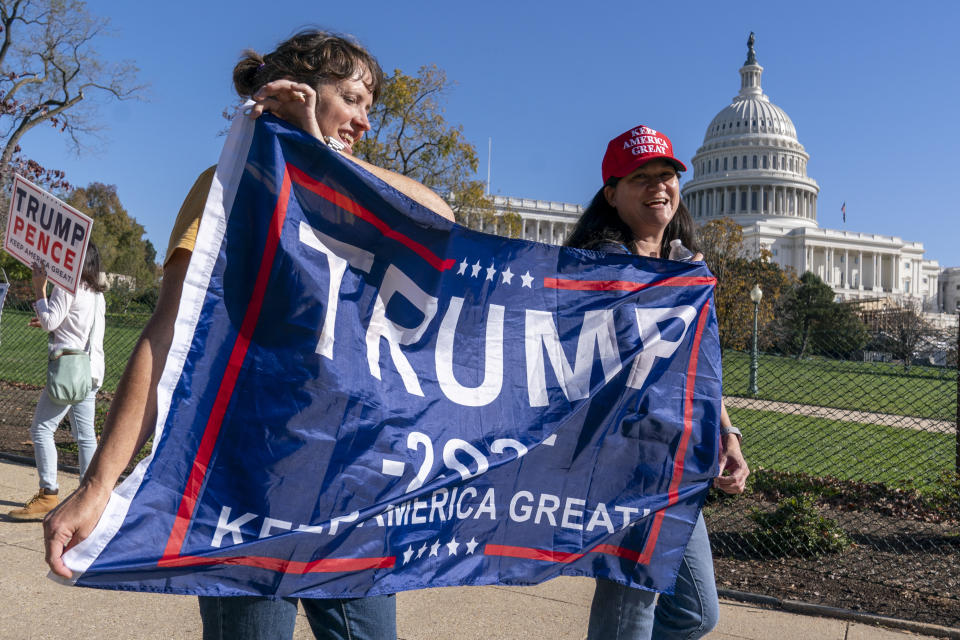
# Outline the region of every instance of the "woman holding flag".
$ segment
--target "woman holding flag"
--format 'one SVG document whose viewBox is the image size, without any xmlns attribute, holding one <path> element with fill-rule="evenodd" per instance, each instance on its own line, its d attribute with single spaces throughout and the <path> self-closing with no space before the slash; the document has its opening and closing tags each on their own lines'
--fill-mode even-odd
<svg viewBox="0 0 960 640">
<path fill-rule="evenodd" d="M 567 241 L 568 246 L 665 259 L 670 252 L 671 241 L 680 240 L 689 250 L 696 251 L 693 220 L 680 198 L 679 174 L 687 168 L 674 157 L 671 143 L 664 134 L 642 125 L 633 128 L 610 141 L 602 163 L 603 185 L 584 212 Z M 698 518 L 680 565 L 674 593 L 667 595 L 628 587 L 603 579 L 598 579 L 590 614 L 588 640 L 694 639 L 706 635 L 717 623 L 719 611 L 711 551 L 702 514 Z M 721 404 L 721 445 L 719 473 L 713 484 L 727 494 L 743 493 L 749 470 L 740 450 L 740 432 L 732 424 L 725 408 Z"/>
<path fill-rule="evenodd" d="M 264 56 L 248 50 L 234 69 L 234 84 L 239 96 L 255 101 L 248 113 L 253 119 L 267 111 L 303 129 L 422 205 L 451 220 L 452 210 L 439 196 L 416 181 L 352 158 L 352 147 L 370 127 L 366 114 L 380 94 L 383 76 L 377 60 L 361 46 L 348 39 L 317 30 L 305 30 L 280 44 L 276 50 Z M 100 446 L 81 485 L 44 523 L 47 562 L 55 574 L 70 578 L 70 569 L 63 563 L 63 553 L 89 536 L 104 510 L 118 477 L 154 431 L 157 414 L 157 387 L 173 337 L 184 280 L 196 240 L 199 223 L 214 176 L 215 167 L 203 172 L 189 193 L 174 224 L 164 266 L 163 278 L 157 306 L 133 351 L 111 407 Z M 298 607 L 297 598 L 239 597 L 203 597 L 199 598 L 205 638 L 292 638 Z M 396 638 L 395 601 L 393 594 L 365 598 L 300 600 L 317 638 L 371 640 Z"/>
</svg>

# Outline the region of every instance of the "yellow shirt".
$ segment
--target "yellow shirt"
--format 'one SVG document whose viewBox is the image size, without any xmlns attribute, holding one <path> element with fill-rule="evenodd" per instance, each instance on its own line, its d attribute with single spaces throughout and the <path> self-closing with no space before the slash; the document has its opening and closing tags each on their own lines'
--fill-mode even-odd
<svg viewBox="0 0 960 640">
<path fill-rule="evenodd" d="M 202 172 L 190 190 L 182 204 L 171 232 L 165 257 L 164 264 L 165 267 L 174 251 L 181 248 L 191 252 L 194 250 L 200 219 L 202 215 L 215 172 L 215 165 Z"/>
</svg>

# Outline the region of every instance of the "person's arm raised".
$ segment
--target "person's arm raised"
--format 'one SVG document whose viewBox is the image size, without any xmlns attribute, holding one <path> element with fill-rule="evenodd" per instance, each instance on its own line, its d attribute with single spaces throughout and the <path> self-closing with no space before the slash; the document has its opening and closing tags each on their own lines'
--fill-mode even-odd
<svg viewBox="0 0 960 640">
<path fill-rule="evenodd" d="M 110 407 L 98 448 L 78 489 L 45 518 L 43 525 L 47 564 L 55 574 L 68 578 L 72 573 L 63 562 L 63 553 L 89 536 L 104 511 L 110 495 L 120 475 L 153 432 L 157 414 L 156 390 L 172 340 L 183 283 L 191 255 L 189 251 L 177 249 L 166 263 L 156 308 L 133 350 Z"/>
</svg>

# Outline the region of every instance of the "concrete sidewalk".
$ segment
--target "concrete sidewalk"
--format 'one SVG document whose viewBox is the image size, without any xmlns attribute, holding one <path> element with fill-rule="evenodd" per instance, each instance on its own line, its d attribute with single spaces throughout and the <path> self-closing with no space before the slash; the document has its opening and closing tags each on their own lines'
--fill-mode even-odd
<svg viewBox="0 0 960 640">
<path fill-rule="evenodd" d="M 50 640 L 200 638 L 202 626 L 194 597 L 105 591 L 61 586 L 46 577 L 40 524 L 11 521 L 5 514 L 37 491 L 36 469 L 0 460 L 0 603 L 0 638 Z M 584 639 L 593 581 L 580 578 L 560 578 L 535 587 L 481 587 L 436 589 L 401 593 L 398 597 L 398 636 L 403 640 L 461 640 L 518 639 L 580 640 Z M 912 633 L 829 618 L 805 616 L 733 602 L 721 602 L 721 622 L 710 640 L 884 640 L 943 637 Z M 65 496 L 77 486 L 77 476 L 60 472 L 61 492 Z M 295 638 L 312 638 L 307 621 L 298 620 Z"/>
</svg>

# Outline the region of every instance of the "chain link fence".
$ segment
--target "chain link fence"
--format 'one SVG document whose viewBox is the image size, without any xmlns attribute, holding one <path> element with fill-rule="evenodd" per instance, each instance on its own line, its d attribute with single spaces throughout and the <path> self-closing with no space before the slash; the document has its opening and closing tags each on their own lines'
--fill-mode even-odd
<svg viewBox="0 0 960 640">
<path fill-rule="evenodd" d="M 856 312 L 868 333 L 862 348 L 850 354 L 849 340 L 829 326 L 820 329 L 815 348 L 802 358 L 780 351 L 772 343 L 762 352 L 725 350 L 723 363 L 725 402 L 734 423 L 744 432 L 743 449 L 752 471 L 747 493 L 733 498 L 711 494 L 705 512 L 717 563 L 718 583 L 723 588 L 814 602 L 951 625 L 960 625 L 960 436 L 957 431 L 960 408 L 956 346 L 960 323 L 958 316 L 939 316 L 939 327 L 915 313 L 911 322 L 923 324 L 924 338 L 905 351 L 891 327 L 897 319 L 860 308 Z"/>
</svg>

